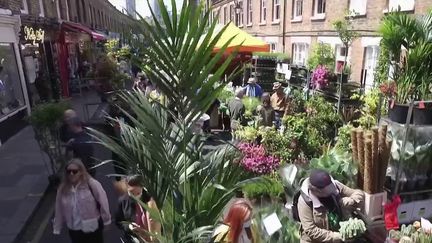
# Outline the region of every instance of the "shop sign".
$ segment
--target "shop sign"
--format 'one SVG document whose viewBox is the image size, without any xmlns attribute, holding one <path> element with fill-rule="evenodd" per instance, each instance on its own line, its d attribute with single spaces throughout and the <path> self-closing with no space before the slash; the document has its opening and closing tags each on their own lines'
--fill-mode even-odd
<svg viewBox="0 0 432 243">
<path fill-rule="evenodd" d="M 34 46 L 36 43 L 37 42 L 42 42 L 44 41 L 45 31 L 40 28 L 39 29 L 35 29 L 32 27 L 24 26 L 24 38 L 26 41 L 30 41 Z"/>
</svg>

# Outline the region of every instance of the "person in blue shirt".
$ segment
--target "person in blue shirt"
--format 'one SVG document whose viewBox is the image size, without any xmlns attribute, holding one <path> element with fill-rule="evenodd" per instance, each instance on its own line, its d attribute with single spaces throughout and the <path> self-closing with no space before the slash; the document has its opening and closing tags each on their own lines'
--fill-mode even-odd
<svg viewBox="0 0 432 243">
<path fill-rule="evenodd" d="M 245 96 L 250 97 L 254 97 L 259 98 L 262 96 L 263 92 L 261 86 L 257 84 L 257 79 L 256 77 L 252 77 L 248 79 L 248 84 L 243 88 Z"/>
</svg>

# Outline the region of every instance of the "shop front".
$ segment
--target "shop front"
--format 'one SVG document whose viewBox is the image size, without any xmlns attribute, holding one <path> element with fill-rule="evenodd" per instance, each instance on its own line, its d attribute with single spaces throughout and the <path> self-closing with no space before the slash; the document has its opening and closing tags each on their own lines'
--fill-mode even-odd
<svg viewBox="0 0 432 243">
<path fill-rule="evenodd" d="M 30 107 L 20 54 L 19 49 L 19 43 L 20 21 L 19 16 L 0 15 L 0 99 L 0 142 L 3 143 L 9 138 L 15 134 L 25 126 L 26 126 L 25 117 L 30 111 Z"/>
<path fill-rule="evenodd" d="M 77 89 L 81 89 L 81 87 L 76 87 L 77 83 L 81 86 L 81 82 L 75 82 L 82 79 L 84 75 L 84 70 L 89 68 L 90 63 L 94 63 L 96 59 L 93 47 L 97 41 L 105 41 L 106 36 L 97 32 L 93 31 L 87 27 L 76 23 L 66 22 L 61 23 L 61 30 L 58 45 L 57 43 L 57 48 L 59 55 L 59 66 L 61 85 L 61 92 L 63 97 L 69 97 Z"/>
<path fill-rule="evenodd" d="M 58 56 L 55 47 L 55 42 L 58 38 L 59 34 L 59 26 L 57 22 L 51 20 L 26 16 L 21 16 L 21 33 L 20 37 L 21 47 L 21 55 L 23 63 L 24 73 L 29 91 L 29 97 L 31 105 L 51 100 L 58 100 L 60 96 L 59 87 Z"/>
</svg>

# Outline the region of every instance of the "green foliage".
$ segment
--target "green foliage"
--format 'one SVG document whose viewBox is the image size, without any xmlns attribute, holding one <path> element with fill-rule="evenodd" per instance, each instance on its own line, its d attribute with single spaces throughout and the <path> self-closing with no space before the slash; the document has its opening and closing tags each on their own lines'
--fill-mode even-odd
<svg viewBox="0 0 432 243">
<path fill-rule="evenodd" d="M 220 92 L 218 96 L 219 101 L 226 104 L 232 99 L 235 97 L 234 91 L 226 86 L 220 91 Z"/>
<path fill-rule="evenodd" d="M 249 142 L 253 142 L 257 139 L 259 134 L 258 129 L 252 126 L 243 126 L 236 130 L 235 134 L 237 138 L 243 141 Z"/>
<path fill-rule="evenodd" d="M 347 221 L 344 221 L 339 223 L 340 225 L 340 229 L 339 231 L 341 234 L 343 242 L 351 239 L 355 239 L 361 237 L 366 231 L 366 227 L 364 222 L 360 219 L 355 218 L 351 218 Z"/>
<path fill-rule="evenodd" d="M 204 153 L 205 138 L 198 134 L 193 133 L 194 124 L 213 103 L 225 85 L 216 84 L 226 72 L 228 66 L 236 54 L 232 54 L 221 61 L 229 41 L 218 51 L 214 53 L 214 47 L 227 27 L 215 34 L 216 21 L 209 22 L 210 10 L 205 10 L 203 5 L 193 7 L 185 0 L 179 14 L 175 1 L 171 0 L 172 14 L 169 14 L 163 0 L 158 0 L 161 17 L 153 15 L 153 24 L 141 19 L 141 29 L 148 46 L 140 49 L 148 59 L 144 71 L 165 97 L 169 107 L 156 103 L 152 104 L 144 94 L 138 91 L 124 92 L 119 97 L 129 105 L 129 110 L 122 112 L 131 119 L 131 125 L 115 118 L 111 118 L 120 124 L 121 137 L 116 140 L 95 130 L 93 132 L 98 142 L 119 156 L 119 160 L 125 162 L 128 173 L 142 175 L 147 189 L 161 211 L 155 218 L 162 223 L 163 233 L 157 237 L 159 242 L 170 243 L 199 242 L 209 238 L 213 227 L 221 215 L 226 205 L 234 196 L 234 192 L 249 182 L 258 180 L 246 180 L 251 177 L 237 164 L 238 150 L 229 144 L 223 144 L 208 152 Z M 211 71 L 214 76 L 209 77 Z"/>
<path fill-rule="evenodd" d="M 280 205 L 274 205 L 259 209 L 255 212 L 255 218 L 259 225 L 263 233 L 265 230 L 263 223 L 262 223 L 265 217 L 273 213 L 276 213 L 282 225 L 281 229 L 270 237 L 261 233 L 262 241 L 266 242 L 279 243 L 300 243 L 300 224 L 292 220 L 285 209 Z"/>
<path fill-rule="evenodd" d="M 299 155 L 296 152 L 296 145 L 293 141 L 289 134 L 280 133 L 280 132 L 273 128 L 260 129 L 259 133 L 262 138 L 261 142 L 265 147 L 268 153 L 272 155 L 276 156 L 281 159 L 282 164 L 286 163 L 290 163 Z"/>
<path fill-rule="evenodd" d="M 334 21 L 332 24 L 342 42 L 345 46 L 346 47 L 350 46 L 355 39 L 359 37 L 359 33 L 353 30 L 353 19 L 355 15 L 355 13 L 351 14 L 352 13 L 349 13 L 349 17 L 346 17 L 342 19 Z"/>
<path fill-rule="evenodd" d="M 257 57 L 260 58 L 270 58 L 280 60 L 288 60 L 290 59 L 290 55 L 286 53 L 279 53 L 261 52 L 253 52 L 252 55 Z"/>
<path fill-rule="evenodd" d="M 312 52 L 307 62 L 308 69 L 312 70 L 316 68 L 317 66 L 321 64 L 327 67 L 329 70 L 334 71 L 335 69 L 335 52 L 331 45 L 326 43 L 317 43 L 319 44 L 315 44 L 312 48 Z"/>
<path fill-rule="evenodd" d="M 356 180 L 356 176 L 358 171 L 357 165 L 352 161 L 352 157 L 350 153 L 340 148 L 333 148 L 319 158 L 315 158 L 310 161 L 310 168 L 315 169 L 321 169 L 325 170 L 337 180 L 346 185 L 353 188 L 357 186 Z"/>
<path fill-rule="evenodd" d="M 388 81 L 389 68 L 390 64 L 390 53 L 386 46 L 380 43 L 380 51 L 378 59 L 378 63 L 375 69 L 374 78 L 374 83 L 377 88 L 379 85 Z"/>
<path fill-rule="evenodd" d="M 369 131 L 372 127 L 377 125 L 377 114 L 379 106 L 380 93 L 380 89 L 378 88 L 373 88 L 365 93 L 364 95 L 354 95 L 353 94 L 352 99 L 359 99 L 362 103 L 362 105 L 360 109 L 361 115 L 361 117 L 355 121 L 361 126 Z"/>
<path fill-rule="evenodd" d="M 388 15 L 384 18 L 380 26 L 379 31 L 382 36 L 381 45 L 389 51 L 394 70 L 392 79 L 397 83 L 397 90 L 396 101 L 399 103 L 405 103 L 410 99 L 422 99 L 429 96 L 431 92 L 428 89 L 430 77 L 432 76 L 432 44 L 429 39 L 432 33 L 432 11 L 421 17 L 416 17 L 400 12 L 396 12 Z M 406 57 L 401 61 L 402 45 L 406 50 Z"/>
<path fill-rule="evenodd" d="M 339 128 L 335 147 L 343 151 L 351 151 L 351 131 L 354 126 L 349 123 Z"/>
<path fill-rule="evenodd" d="M 268 196 L 271 198 L 281 198 L 284 194 L 284 190 L 283 185 L 279 177 L 277 175 L 275 176 L 263 176 L 264 184 L 263 182 L 253 183 L 246 185 L 242 188 L 243 191 L 246 196 L 251 199 L 259 199 L 263 196 Z"/>
<path fill-rule="evenodd" d="M 35 127 L 47 127 L 45 128 L 57 127 L 59 123 L 62 119 L 64 111 L 71 107 L 69 103 L 62 101 L 64 102 L 55 102 L 47 103 L 36 106 L 33 110 L 29 119 L 31 124 Z"/>
<path fill-rule="evenodd" d="M 258 98 L 252 97 L 244 97 L 242 100 L 243 103 L 245 107 L 245 117 L 248 118 L 252 118 L 253 115 L 257 109 L 257 108 L 261 103 L 261 102 Z"/>
</svg>

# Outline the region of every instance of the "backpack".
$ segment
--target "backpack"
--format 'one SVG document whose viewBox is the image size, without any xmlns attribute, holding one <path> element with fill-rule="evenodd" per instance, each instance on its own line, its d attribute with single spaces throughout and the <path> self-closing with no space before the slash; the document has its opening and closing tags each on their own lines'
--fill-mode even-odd
<svg viewBox="0 0 432 243">
<path fill-rule="evenodd" d="M 313 207 L 312 203 L 309 199 L 309 198 L 305 193 L 300 190 L 294 194 L 291 210 L 292 214 L 292 218 L 297 222 L 300 222 L 299 214 L 298 209 L 298 201 L 300 196 L 302 196 L 307 205 L 311 208 Z"/>
</svg>

